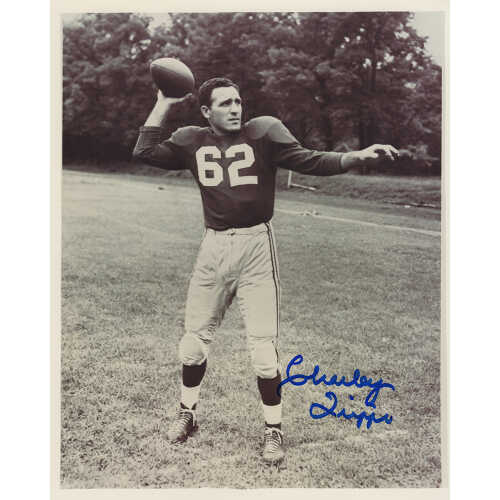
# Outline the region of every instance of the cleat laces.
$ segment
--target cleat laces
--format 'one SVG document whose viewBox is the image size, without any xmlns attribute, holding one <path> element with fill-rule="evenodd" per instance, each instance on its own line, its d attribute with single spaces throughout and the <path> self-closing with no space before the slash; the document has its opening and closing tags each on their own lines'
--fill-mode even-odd
<svg viewBox="0 0 500 500">
<path fill-rule="evenodd" d="M 188 409 L 180 408 L 168 432 L 169 439 L 173 442 L 182 442 L 195 430 L 196 426 L 196 416 L 194 411 Z"/>
<path fill-rule="evenodd" d="M 265 432 L 265 438 L 264 442 L 265 448 L 267 453 L 273 453 L 277 451 L 280 447 L 282 443 L 282 433 L 278 429 L 274 428 L 268 428 Z"/>
<path fill-rule="evenodd" d="M 196 422 L 194 411 L 189 410 L 181 408 L 178 413 L 177 417 L 172 427 L 174 431 L 180 432 L 184 430 L 190 424 L 192 419 L 193 426 Z"/>
</svg>

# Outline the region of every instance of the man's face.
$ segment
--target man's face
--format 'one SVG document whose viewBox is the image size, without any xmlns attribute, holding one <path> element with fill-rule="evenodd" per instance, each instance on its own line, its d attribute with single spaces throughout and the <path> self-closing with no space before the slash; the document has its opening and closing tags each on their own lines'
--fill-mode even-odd
<svg viewBox="0 0 500 500">
<path fill-rule="evenodd" d="M 210 107 L 204 106 L 201 107 L 202 114 L 209 122 L 215 133 L 219 135 L 223 135 L 228 133 L 240 131 L 241 127 L 242 102 L 238 91 L 233 87 L 220 87 L 213 89 L 211 98 L 212 98 Z"/>
</svg>

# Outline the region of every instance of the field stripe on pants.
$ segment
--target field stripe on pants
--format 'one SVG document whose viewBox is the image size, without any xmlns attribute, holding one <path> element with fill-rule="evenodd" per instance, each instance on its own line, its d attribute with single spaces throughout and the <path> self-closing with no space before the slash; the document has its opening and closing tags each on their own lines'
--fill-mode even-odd
<svg viewBox="0 0 500 500">
<path fill-rule="evenodd" d="M 270 247 L 271 257 L 271 261 L 273 272 L 273 279 L 275 284 L 276 296 L 276 324 L 277 326 L 276 333 L 277 338 L 279 335 L 280 317 L 279 319 L 280 305 L 280 282 L 279 277 L 278 264 L 276 252 L 276 248 L 274 239 L 272 227 L 269 223 L 265 223 L 267 229 L 267 233 Z"/>
</svg>

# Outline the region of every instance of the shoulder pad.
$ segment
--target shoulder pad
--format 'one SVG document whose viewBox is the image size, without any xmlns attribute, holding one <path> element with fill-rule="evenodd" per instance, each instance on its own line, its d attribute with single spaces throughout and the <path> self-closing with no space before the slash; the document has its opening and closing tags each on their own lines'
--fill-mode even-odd
<svg viewBox="0 0 500 500">
<path fill-rule="evenodd" d="M 255 140 L 265 136 L 273 142 L 282 143 L 294 143 L 298 142 L 297 140 L 280 120 L 271 116 L 262 116 L 250 120 L 246 125 L 247 132 L 250 138 Z"/>
<path fill-rule="evenodd" d="M 194 126 L 187 126 L 177 129 L 168 140 L 178 146 L 187 146 L 196 142 L 198 138 L 204 129 L 202 127 Z"/>
</svg>

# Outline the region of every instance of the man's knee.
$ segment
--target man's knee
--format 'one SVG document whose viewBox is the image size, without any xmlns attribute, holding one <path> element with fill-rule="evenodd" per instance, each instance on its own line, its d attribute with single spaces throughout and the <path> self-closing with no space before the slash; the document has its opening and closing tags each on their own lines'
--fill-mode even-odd
<svg viewBox="0 0 500 500">
<path fill-rule="evenodd" d="M 266 379 L 271 379 L 277 376 L 277 374 L 281 372 L 279 362 L 279 357 L 275 345 L 272 340 L 252 342 L 250 348 L 253 367 L 256 375 L 261 378 Z"/>
<path fill-rule="evenodd" d="M 182 364 L 189 366 L 196 365 L 200 365 L 207 359 L 208 353 L 208 345 L 203 342 L 199 337 L 191 333 L 186 333 L 182 338 L 179 345 L 179 356 Z"/>
</svg>

